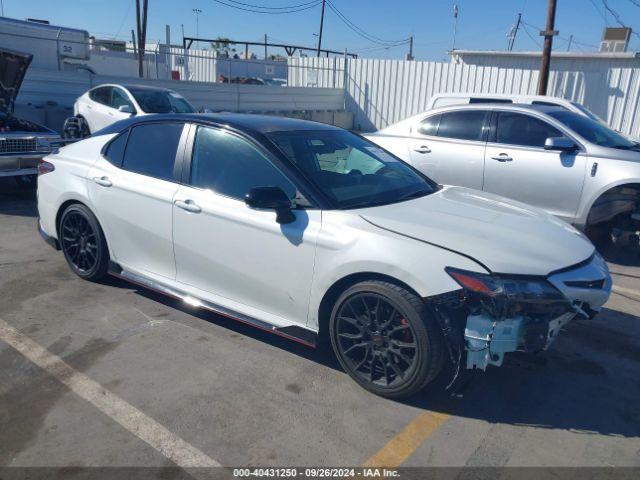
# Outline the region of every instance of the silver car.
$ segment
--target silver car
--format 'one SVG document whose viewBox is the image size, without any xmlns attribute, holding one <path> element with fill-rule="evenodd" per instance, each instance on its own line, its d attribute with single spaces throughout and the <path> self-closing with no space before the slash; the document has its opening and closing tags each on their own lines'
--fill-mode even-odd
<svg viewBox="0 0 640 480">
<path fill-rule="evenodd" d="M 369 139 L 408 162 L 439 183 L 465 186 L 515 199 L 543 209 L 583 230 L 589 230 L 595 234 L 630 239 L 637 243 L 640 227 L 640 144 L 633 142 L 598 122 L 586 117 L 559 107 L 535 105 L 497 104 L 454 105 L 432 110 L 405 120 L 374 133 L 366 135 Z"/>
</svg>

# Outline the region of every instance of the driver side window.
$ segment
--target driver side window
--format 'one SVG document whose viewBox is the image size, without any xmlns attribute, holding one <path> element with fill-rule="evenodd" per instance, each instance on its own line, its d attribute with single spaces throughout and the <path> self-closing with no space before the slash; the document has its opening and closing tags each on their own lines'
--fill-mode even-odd
<svg viewBox="0 0 640 480">
<path fill-rule="evenodd" d="M 195 187 L 212 190 L 217 193 L 237 199 L 241 201 L 252 187 L 273 186 L 280 187 L 292 199 L 296 194 L 296 188 L 261 152 L 247 141 L 235 134 L 222 130 L 200 126 L 197 131 L 192 156 L 190 179 L 190 184 Z"/>
<path fill-rule="evenodd" d="M 114 88 L 112 92 L 111 103 L 111 108 L 117 109 L 121 106 L 128 106 L 133 107 L 124 92 L 117 88 Z"/>
<path fill-rule="evenodd" d="M 564 136 L 558 129 L 541 120 L 528 115 L 510 112 L 499 112 L 497 117 L 496 134 L 496 142 L 498 143 L 530 147 L 544 148 L 546 139 L 550 137 L 559 137 Z"/>
</svg>

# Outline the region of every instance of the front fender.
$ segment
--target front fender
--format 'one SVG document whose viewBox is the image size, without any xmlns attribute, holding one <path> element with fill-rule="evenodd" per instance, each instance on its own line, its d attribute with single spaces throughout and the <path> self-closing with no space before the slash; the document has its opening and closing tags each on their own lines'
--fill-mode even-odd
<svg viewBox="0 0 640 480">
<path fill-rule="evenodd" d="M 485 273 L 487 272 L 481 265 L 466 257 L 423 242 L 386 231 L 366 222 L 358 216 L 338 211 L 324 211 L 323 215 L 322 228 L 318 238 L 314 276 L 311 292 L 307 327 L 314 329 L 319 328 L 319 311 L 322 300 L 331 287 L 344 278 L 356 274 L 376 274 L 391 277 L 407 285 L 421 297 L 428 297 L 456 290 L 461 287 L 443 270 L 448 266 Z"/>
</svg>

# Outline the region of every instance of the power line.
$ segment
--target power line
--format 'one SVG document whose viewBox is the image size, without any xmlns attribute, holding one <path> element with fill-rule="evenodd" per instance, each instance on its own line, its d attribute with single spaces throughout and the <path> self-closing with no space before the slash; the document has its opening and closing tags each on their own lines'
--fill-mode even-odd
<svg viewBox="0 0 640 480">
<path fill-rule="evenodd" d="M 356 25 L 351 21 L 335 6 L 331 0 L 326 0 L 326 2 L 329 7 L 350 29 L 363 38 L 373 43 L 383 46 L 396 46 L 409 43 L 410 39 L 408 38 L 400 40 L 389 40 L 380 38 L 368 33 Z"/>
<path fill-rule="evenodd" d="M 273 11 L 265 10 L 260 10 L 252 8 L 247 8 L 242 6 L 231 4 L 221 0 L 212 0 L 215 2 L 222 5 L 239 10 L 253 13 L 268 14 L 272 15 L 285 14 L 295 13 L 311 9 L 322 3 L 321 0 L 317 0 L 302 7 L 298 8 L 294 8 L 290 7 L 290 10 Z M 267 7 L 265 7 L 258 7 L 263 9 Z M 231 1 L 233 0 L 226 0 Z"/>
<path fill-rule="evenodd" d="M 259 5 L 244 3 L 239 1 L 233 0 L 225 0 L 231 3 L 236 4 L 247 7 L 268 10 L 285 10 L 302 7 L 308 6 L 312 4 L 317 4 L 319 0 L 314 0 L 299 4 L 279 7 L 275 7 Z"/>
<path fill-rule="evenodd" d="M 627 24 L 624 23 L 617 12 L 608 5 L 607 0 L 602 0 L 602 2 L 606 10 L 607 11 L 612 15 L 617 23 L 622 27 L 626 28 L 630 28 Z M 640 38 L 640 34 L 639 34 L 632 29 L 631 29 L 631 33 L 635 35 L 639 38 Z"/>
<path fill-rule="evenodd" d="M 125 22 L 128 18 L 130 12 L 133 5 L 134 0 L 131 0 L 127 9 L 126 13 L 121 22 L 119 26 L 115 35 L 113 35 L 113 38 L 116 39 L 120 33 L 122 28 L 123 28 Z"/>
<path fill-rule="evenodd" d="M 539 47 L 542 48 L 542 45 L 529 31 L 527 27 L 529 25 L 523 21 L 522 23 L 523 29 L 525 32 L 525 33 L 531 40 L 533 42 Z"/>
</svg>

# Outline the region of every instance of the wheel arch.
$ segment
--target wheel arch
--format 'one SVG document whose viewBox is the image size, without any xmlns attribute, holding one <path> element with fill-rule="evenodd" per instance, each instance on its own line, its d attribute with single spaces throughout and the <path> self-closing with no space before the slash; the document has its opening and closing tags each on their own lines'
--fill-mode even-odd
<svg viewBox="0 0 640 480">
<path fill-rule="evenodd" d="M 605 186 L 592 196 L 588 204 L 586 204 L 579 221 L 580 226 L 585 227 L 593 226 L 601 222 L 589 218 L 594 208 L 599 203 L 606 202 L 607 196 L 613 198 L 621 193 L 621 191 L 627 189 L 635 191 L 635 200 L 636 202 L 640 201 L 640 178 L 637 179 L 634 178 L 630 179 L 623 179 Z M 626 201 L 634 201 L 630 199 Z"/>
<path fill-rule="evenodd" d="M 76 198 L 71 198 L 64 201 L 59 207 L 56 213 L 55 222 L 56 235 L 59 242 L 60 240 L 60 221 L 65 210 L 70 206 L 76 204 L 82 205 L 84 207 L 89 210 L 96 220 L 104 238 L 109 256 L 112 257 L 112 253 L 108 237 L 99 216 L 98 216 L 94 210 L 88 203 Z"/>
<path fill-rule="evenodd" d="M 351 273 L 335 281 L 325 292 L 319 303 L 317 314 L 318 328 L 318 337 L 321 342 L 329 342 L 329 336 L 328 327 L 332 308 L 335 302 L 343 291 L 354 285 L 361 282 L 375 280 L 388 282 L 403 288 L 419 297 L 421 297 L 414 288 L 402 281 L 392 276 L 372 271 L 365 271 L 363 272 Z"/>
</svg>

